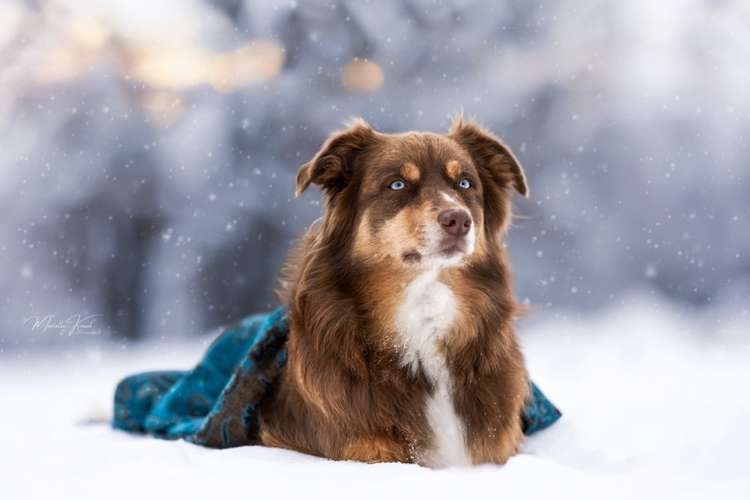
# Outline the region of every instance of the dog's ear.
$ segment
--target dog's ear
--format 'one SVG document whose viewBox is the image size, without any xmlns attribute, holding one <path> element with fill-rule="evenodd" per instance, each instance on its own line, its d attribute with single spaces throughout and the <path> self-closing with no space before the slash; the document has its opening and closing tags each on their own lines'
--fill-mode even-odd
<svg viewBox="0 0 750 500">
<path fill-rule="evenodd" d="M 509 148 L 489 132 L 472 122 L 467 122 L 461 117 L 457 117 L 454 122 L 448 135 L 466 149 L 477 167 L 488 175 L 503 188 L 513 187 L 517 192 L 526 197 L 528 196 L 529 190 L 524 172 L 518 160 Z"/>
<path fill-rule="evenodd" d="M 332 195 L 344 188 L 351 178 L 353 162 L 358 154 L 374 141 L 376 132 L 363 120 L 359 119 L 350 123 L 347 129 L 332 134 L 312 160 L 300 167 L 296 179 L 296 197 L 305 191 L 310 184 L 320 185 L 327 194 Z"/>
</svg>

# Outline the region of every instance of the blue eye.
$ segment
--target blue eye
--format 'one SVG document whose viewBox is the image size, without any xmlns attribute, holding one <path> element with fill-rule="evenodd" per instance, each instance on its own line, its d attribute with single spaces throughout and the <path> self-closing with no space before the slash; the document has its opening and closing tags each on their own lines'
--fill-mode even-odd
<svg viewBox="0 0 750 500">
<path fill-rule="evenodd" d="M 458 182 L 458 186 L 462 189 L 468 189 L 472 187 L 472 185 L 471 181 L 465 178 L 463 179 L 462 179 Z"/>
<path fill-rule="evenodd" d="M 388 187 L 392 190 L 401 190 L 405 188 L 406 186 L 405 182 L 401 180 L 394 180 Z"/>
</svg>

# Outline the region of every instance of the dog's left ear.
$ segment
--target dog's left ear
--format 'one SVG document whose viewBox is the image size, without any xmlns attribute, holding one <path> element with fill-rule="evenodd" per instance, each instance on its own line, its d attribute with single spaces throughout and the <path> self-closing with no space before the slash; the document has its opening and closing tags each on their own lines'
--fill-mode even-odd
<svg viewBox="0 0 750 500">
<path fill-rule="evenodd" d="M 513 187 L 519 193 L 527 198 L 529 191 L 525 175 L 520 163 L 511 150 L 498 139 L 473 122 L 465 122 L 461 116 L 454 121 L 448 135 L 466 149 L 479 169 L 483 170 L 503 188 Z"/>
<path fill-rule="evenodd" d="M 350 123 L 346 130 L 333 133 L 312 160 L 300 167 L 296 179 L 296 187 L 295 196 L 302 194 L 310 184 L 319 185 L 328 195 L 332 195 L 345 188 L 352 176 L 353 165 L 356 156 L 375 140 L 375 131 L 363 120 L 359 119 Z"/>
</svg>

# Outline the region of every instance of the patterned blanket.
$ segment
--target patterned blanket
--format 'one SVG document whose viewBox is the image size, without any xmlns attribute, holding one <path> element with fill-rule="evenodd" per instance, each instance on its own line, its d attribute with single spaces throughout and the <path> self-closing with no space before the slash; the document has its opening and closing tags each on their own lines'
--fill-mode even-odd
<svg viewBox="0 0 750 500">
<path fill-rule="evenodd" d="M 223 448 L 254 444 L 258 444 L 257 409 L 282 370 L 286 360 L 285 344 L 288 330 L 285 308 L 279 308 L 268 314 L 251 315 L 221 332 L 196 367 L 188 371 L 158 371 L 131 375 L 120 382 L 115 390 L 113 427 L 130 432 L 151 434 L 156 437 L 168 439 L 184 439 L 207 447 Z M 561 413 L 534 384 L 530 383 L 531 395 L 523 411 L 522 420 L 524 433 L 528 435 L 548 427 L 560 418 Z"/>
</svg>

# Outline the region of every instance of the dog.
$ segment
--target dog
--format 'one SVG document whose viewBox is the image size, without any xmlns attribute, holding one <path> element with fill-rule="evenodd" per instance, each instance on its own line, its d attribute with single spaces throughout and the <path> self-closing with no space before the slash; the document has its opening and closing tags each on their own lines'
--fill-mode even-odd
<svg viewBox="0 0 750 500">
<path fill-rule="evenodd" d="M 510 149 L 478 124 L 457 117 L 448 134 L 421 133 L 383 134 L 360 119 L 330 137 L 313 159 L 299 169 L 296 180 L 297 196 L 312 184 L 322 187 L 326 200 L 324 216 L 315 222 L 292 251 L 282 273 L 280 295 L 289 312 L 288 358 L 281 380 L 260 411 L 260 443 L 338 460 L 415 463 L 434 468 L 486 463 L 504 464 L 518 450 L 522 441 L 521 412 L 529 391 L 527 373 L 512 324 L 522 310 L 512 295 L 509 264 L 502 240 L 511 216 L 510 190 L 529 195 L 524 170 Z"/>
</svg>

